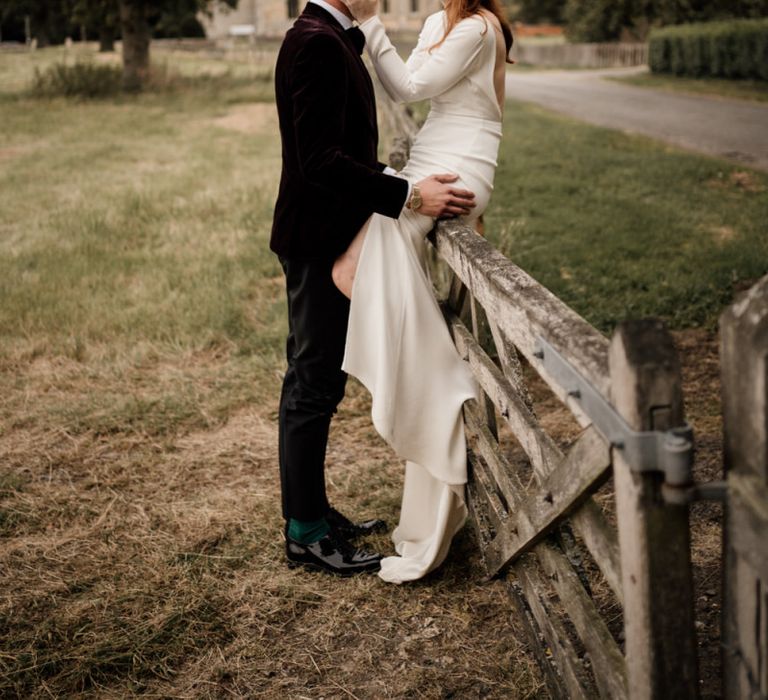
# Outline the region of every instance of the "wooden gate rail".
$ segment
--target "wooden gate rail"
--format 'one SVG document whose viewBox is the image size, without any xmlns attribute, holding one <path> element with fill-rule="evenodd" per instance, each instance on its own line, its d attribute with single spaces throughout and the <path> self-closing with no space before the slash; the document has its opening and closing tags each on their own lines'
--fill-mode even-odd
<svg viewBox="0 0 768 700">
<path fill-rule="evenodd" d="M 670 336 L 657 321 L 626 323 L 609 340 L 472 230 L 456 221 L 439 223 L 431 237 L 440 259 L 451 271 L 450 289 L 442 307 L 458 350 L 469 363 L 482 391 L 481 399 L 464 405 L 471 473 L 467 501 L 489 575 L 511 575 L 508 588 L 541 663 L 552 696 L 575 698 L 697 698 L 698 684 L 687 505 L 672 505 L 663 501 L 658 473 L 634 473 L 591 423 L 567 388 L 546 372 L 536 340 L 542 338 L 574 367 L 621 415 L 633 430 L 666 430 L 683 424 L 680 368 Z M 544 429 L 531 406 L 521 368 L 521 357 L 548 385 L 583 427 L 580 436 L 564 451 Z M 566 519 L 586 550 L 623 609 L 625 649 L 609 628 L 591 594 L 561 526 Z M 498 442 L 498 421 L 504 421 L 528 457 L 534 478 L 527 485 Z M 619 535 L 592 495 L 613 474 Z M 383 100 L 390 124 L 406 118 L 390 116 L 394 108 Z M 399 151 L 391 161 L 400 166 L 407 155 Z"/>
</svg>

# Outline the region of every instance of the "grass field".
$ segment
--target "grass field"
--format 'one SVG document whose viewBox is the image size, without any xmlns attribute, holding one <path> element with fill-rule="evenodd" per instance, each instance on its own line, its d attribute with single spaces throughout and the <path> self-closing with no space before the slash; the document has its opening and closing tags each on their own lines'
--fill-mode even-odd
<svg viewBox="0 0 768 700">
<path fill-rule="evenodd" d="M 733 298 L 734 290 L 768 272 L 768 176 L 724 162 L 681 152 L 649 139 L 581 124 L 528 105 L 509 102 L 495 192 L 487 218 L 489 234 L 502 251 L 601 329 L 608 331 L 619 319 L 659 315 L 675 328 L 702 326 L 713 329 L 720 311 Z"/>
<path fill-rule="evenodd" d="M 279 169 L 279 147 L 268 69 L 247 63 L 167 53 L 164 89 L 138 97 L 92 102 L 32 99 L 26 92 L 34 70 L 62 56 L 57 50 L 0 56 L 0 588 L 0 695 L 9 697 L 96 696 L 310 698 L 529 698 L 543 695 L 541 680 L 498 583 L 484 581 L 470 534 L 463 532 L 441 572 L 413 586 L 395 587 L 371 577 L 345 581 L 290 571 L 282 564 L 276 456 L 276 412 L 285 329 L 282 275 L 267 245 Z M 765 176 L 512 104 L 508 111 L 505 142 L 488 230 L 507 253 L 604 329 L 624 316 L 659 312 L 681 329 L 699 322 L 709 329 L 736 286 L 766 271 Z M 335 423 L 328 462 L 329 487 L 333 503 L 352 514 L 396 518 L 402 468 L 372 430 L 366 393 L 353 383 Z M 688 408 L 697 429 L 718 430 L 717 393 L 698 359 L 713 344 L 706 329 L 684 337 L 696 387 Z M 717 467 L 717 447 L 704 444 L 710 470 Z M 705 551 L 696 561 L 706 569 L 713 558 Z"/>
<path fill-rule="evenodd" d="M 733 80 L 713 78 L 689 78 L 670 75 L 646 73 L 639 75 L 612 79 L 632 85 L 687 93 L 708 95 L 718 97 L 732 98 L 756 101 L 768 101 L 768 82 L 764 81 L 738 80 Z"/>
<path fill-rule="evenodd" d="M 168 57 L 191 78 L 169 91 L 105 102 L 36 101 L 20 94 L 33 72 L 14 54 L 10 67 L 0 55 L 6 91 L 0 105 L 0 501 L 0 691 L 2 697 L 95 696 L 314 698 L 359 697 L 536 697 L 540 680 L 504 610 L 500 584 L 483 582 L 469 536 L 463 534 L 441 574 L 412 587 L 387 586 L 374 577 L 345 581 L 290 571 L 282 563 L 275 423 L 285 329 L 283 276 L 267 245 L 279 169 L 279 143 L 269 81 L 239 76 L 236 64 L 211 81 L 207 62 L 184 56 Z M 367 396 L 354 384 L 336 422 L 328 463 L 329 490 L 336 505 L 347 512 L 396 519 L 402 469 L 369 425 Z M 31 56 L 39 66 L 60 56 L 56 50 Z"/>
</svg>

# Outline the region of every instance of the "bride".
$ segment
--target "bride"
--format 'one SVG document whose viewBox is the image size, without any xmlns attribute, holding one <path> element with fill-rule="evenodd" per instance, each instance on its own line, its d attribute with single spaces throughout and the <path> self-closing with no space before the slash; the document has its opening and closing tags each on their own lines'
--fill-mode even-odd
<svg viewBox="0 0 768 700">
<path fill-rule="evenodd" d="M 383 558 L 379 575 L 385 580 L 398 583 L 423 577 L 444 561 L 452 539 L 467 517 L 463 488 L 467 480 L 466 448 L 461 405 L 477 393 L 468 365 L 458 355 L 434 296 L 426 265 L 425 238 L 436 222 L 419 212 L 419 188 L 414 189 L 410 207 L 397 220 L 374 214 L 333 267 L 334 283 L 351 301 L 343 370 L 357 377 L 371 393 L 373 425 L 406 463 L 400 521 L 392 536 L 398 556 Z M 365 36 L 367 50 L 378 77 L 388 94 L 399 103 L 431 99 L 429 116 L 412 144 L 410 159 L 401 173 L 411 184 L 435 172 L 455 172 L 460 178 L 457 184 L 475 193 L 476 207 L 464 219 L 469 226 L 483 213 L 491 194 L 501 133 L 505 68 L 513 37 L 497 0 L 446 0 L 443 10 L 427 18 L 415 49 L 405 63 L 400 59 L 376 13 L 377 0 L 344 0 Z"/>
</svg>

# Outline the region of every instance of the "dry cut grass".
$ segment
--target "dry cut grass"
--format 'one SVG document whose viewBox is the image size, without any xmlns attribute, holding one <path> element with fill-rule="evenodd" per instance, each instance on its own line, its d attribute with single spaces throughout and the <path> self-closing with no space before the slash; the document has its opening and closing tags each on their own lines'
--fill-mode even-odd
<svg viewBox="0 0 768 700">
<path fill-rule="evenodd" d="M 414 586 L 392 587 L 373 577 L 344 580 L 286 570 L 282 562 L 277 490 L 274 422 L 256 407 L 239 412 L 218 429 L 194 431 L 160 446 L 142 436 L 74 437 L 61 431 L 16 432 L 4 441 L 14 481 L 3 485 L 5 525 L 13 534 L 3 542 L 3 688 L 8 694 L 80 693 L 119 697 L 138 693 L 166 697 L 410 697 L 533 697 L 539 684 L 508 614 L 502 587 L 479 577 L 477 555 L 469 536 L 461 536 L 442 572 Z M 369 429 L 366 398 L 357 391 L 337 423 L 328 466 L 333 501 L 350 512 L 385 514 L 391 521 L 396 515 L 400 467 Z"/>
</svg>

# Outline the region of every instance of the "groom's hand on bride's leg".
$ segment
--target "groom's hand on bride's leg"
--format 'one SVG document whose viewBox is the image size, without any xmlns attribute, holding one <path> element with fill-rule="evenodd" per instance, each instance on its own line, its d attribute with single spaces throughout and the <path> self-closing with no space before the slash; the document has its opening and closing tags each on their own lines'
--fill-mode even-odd
<svg viewBox="0 0 768 700">
<path fill-rule="evenodd" d="M 432 218 L 447 218 L 468 215 L 475 204 L 475 195 L 470 191 L 457 187 L 453 184 L 458 180 L 458 176 L 451 174 L 436 174 L 428 177 L 416 183 L 421 195 L 422 203 L 417 212 Z"/>
</svg>

